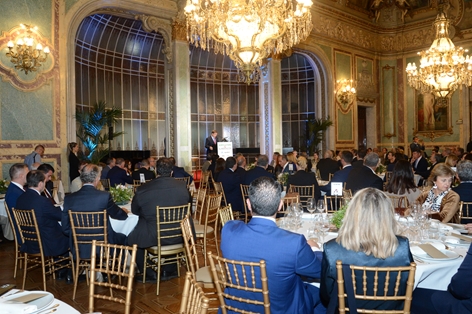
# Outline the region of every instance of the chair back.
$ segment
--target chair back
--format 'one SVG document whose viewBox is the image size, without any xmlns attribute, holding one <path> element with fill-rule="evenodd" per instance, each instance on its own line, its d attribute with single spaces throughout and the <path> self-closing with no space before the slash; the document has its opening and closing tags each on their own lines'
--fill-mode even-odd
<svg viewBox="0 0 472 314">
<path fill-rule="evenodd" d="M 22 267 L 22 264 L 24 260 L 24 256 L 23 255 L 20 251 L 22 241 L 21 240 L 21 236 L 17 225 L 16 220 L 10 213 L 9 208 L 6 202 L 4 202 L 5 209 L 6 211 L 10 226 L 13 232 L 14 237 L 15 249 L 15 263 L 14 274 L 14 278 L 16 278 L 17 271 L 18 267 L 18 262 L 20 262 L 20 267 Z"/>
<path fill-rule="evenodd" d="M 187 272 L 185 278 L 184 286 L 182 294 L 181 303 L 179 314 L 206 314 L 208 310 L 209 304 L 209 299 L 205 297 L 205 295 L 201 287 L 197 283 L 190 272 Z"/>
<path fill-rule="evenodd" d="M 187 263 L 194 278 L 196 278 L 196 271 L 200 268 L 198 256 L 196 243 L 193 235 L 190 220 L 190 216 L 186 216 L 181 222 L 180 224 L 182 231 L 182 235 L 184 242 L 187 258 L 188 259 Z"/>
<path fill-rule="evenodd" d="M 266 266 L 265 260 L 261 260 L 260 263 L 231 260 L 214 255 L 209 251 L 208 258 L 210 264 L 213 280 L 215 284 L 222 314 L 226 314 L 229 310 L 241 313 L 261 313 L 270 314 L 270 305 Z M 244 298 L 238 295 L 239 291 L 246 295 L 251 291 L 251 298 Z M 244 306 L 245 311 L 237 306 Z M 255 310 L 248 311 L 248 307 Z"/>
<path fill-rule="evenodd" d="M 104 190 L 108 191 L 110 187 L 110 180 L 108 179 L 100 179 L 100 182 L 104 189 Z"/>
<path fill-rule="evenodd" d="M 75 252 L 78 258 L 81 258 L 80 249 L 81 245 L 91 245 L 93 240 L 98 240 L 96 241 L 107 243 L 107 214 L 106 210 L 95 212 L 81 212 L 69 210 L 69 216 L 71 227 L 74 244 Z M 89 258 L 88 252 L 86 252 L 86 258 Z"/>
<path fill-rule="evenodd" d="M 189 188 L 190 182 L 190 177 L 174 177 L 174 179 L 181 181 L 183 181 L 186 185 L 187 189 Z"/>
<path fill-rule="evenodd" d="M 17 209 L 13 208 L 13 213 L 19 229 L 22 242 L 26 244 L 30 250 L 31 248 L 35 249 L 38 248 L 38 252 L 41 256 L 42 259 L 44 259 L 41 237 L 35 213 L 33 209 L 29 210 L 25 210 Z"/>
<path fill-rule="evenodd" d="M 215 224 L 217 220 L 218 216 L 218 211 L 221 206 L 221 203 L 222 195 L 208 195 L 206 196 L 205 205 L 206 203 L 205 212 L 205 219 L 204 224 L 206 229 L 209 226 L 215 228 Z"/>
<path fill-rule="evenodd" d="M 195 215 L 195 219 L 200 225 L 202 222 L 202 217 L 204 210 L 205 199 L 207 191 L 208 190 L 204 188 L 200 188 L 197 193 L 196 200 Z"/>
<path fill-rule="evenodd" d="M 300 202 L 298 193 L 287 193 L 282 200 L 283 200 L 283 207 L 281 211 L 279 211 L 278 215 L 279 217 L 279 214 L 284 216 L 288 214 L 288 208 L 294 203 L 298 203 Z"/>
<path fill-rule="evenodd" d="M 343 265 L 339 259 L 336 263 L 338 290 L 339 313 L 343 314 L 347 311 L 352 311 L 353 306 L 347 304 L 346 299 L 352 295 L 355 299 L 355 304 L 358 313 L 387 313 L 391 314 L 398 313 L 410 313 L 414 280 L 416 267 L 416 263 L 410 263 L 410 266 L 394 267 L 369 267 L 365 266 Z M 380 306 L 385 310 L 376 308 Z"/>
<path fill-rule="evenodd" d="M 89 295 L 89 313 L 94 312 L 94 299 L 102 299 L 119 303 L 124 304 L 125 314 L 129 314 L 130 312 L 132 290 L 134 279 L 137 245 L 135 244 L 131 247 L 104 243 L 93 240 L 92 242 L 91 269 Z M 95 285 L 126 292 L 125 299 L 113 297 L 112 290 L 110 295 L 100 294 L 103 290 L 95 291 Z M 104 282 L 98 282 L 96 276 L 96 272 L 108 275 L 109 280 Z M 115 276 L 119 277 L 119 283 L 113 282 L 111 278 Z M 123 281 L 124 277 L 128 280 Z"/>
<path fill-rule="evenodd" d="M 157 237 L 158 247 L 162 247 L 161 243 L 165 238 L 167 242 L 172 243 L 173 240 L 177 243 L 181 242 L 182 236 L 182 230 L 180 224 L 183 219 L 190 213 L 190 204 L 191 203 L 179 206 L 165 207 L 161 207 L 157 206 L 156 210 L 157 220 Z"/>
<path fill-rule="evenodd" d="M 231 204 L 227 206 L 218 210 L 218 215 L 220 219 L 221 223 L 221 228 L 229 221 L 234 219 L 234 218 L 232 209 Z"/>
<path fill-rule="evenodd" d="M 400 216 L 404 216 L 407 209 L 409 205 L 409 202 L 406 196 L 400 196 L 396 195 L 388 194 L 388 196 L 391 201 L 396 213 L 400 215 Z"/>
<path fill-rule="evenodd" d="M 341 208 L 349 198 L 345 198 L 341 196 L 331 196 L 325 195 L 324 198 L 325 208 L 327 212 L 327 213 L 331 213 L 335 212 Z"/>
<path fill-rule="evenodd" d="M 460 215 L 459 219 L 461 223 L 465 224 L 468 223 L 472 223 L 472 202 L 467 202 L 461 201 L 458 213 Z"/>
<path fill-rule="evenodd" d="M 244 217 L 244 221 L 247 223 L 249 219 L 249 212 L 247 208 L 247 206 L 246 199 L 248 198 L 249 186 L 250 185 L 246 185 L 240 184 L 241 192 L 243 200 L 244 210 L 245 210 Z"/>
<path fill-rule="evenodd" d="M 391 178 L 393 172 L 391 171 L 386 171 L 385 176 L 385 183 L 387 186 Z"/>
<path fill-rule="evenodd" d="M 209 187 L 209 183 L 211 175 L 211 171 L 204 171 L 202 175 L 202 178 L 200 184 L 200 189 L 208 189 Z"/>
<path fill-rule="evenodd" d="M 226 206 L 228 205 L 226 199 L 224 191 L 224 189 L 221 182 L 214 182 L 214 189 L 217 194 L 221 194 L 222 196 L 222 206 Z"/>
<path fill-rule="evenodd" d="M 290 193 L 297 193 L 299 194 L 300 202 L 304 207 L 307 206 L 307 200 L 310 198 L 314 198 L 315 196 L 315 189 L 314 185 L 308 186 L 302 186 L 290 185 L 289 192 Z"/>
</svg>

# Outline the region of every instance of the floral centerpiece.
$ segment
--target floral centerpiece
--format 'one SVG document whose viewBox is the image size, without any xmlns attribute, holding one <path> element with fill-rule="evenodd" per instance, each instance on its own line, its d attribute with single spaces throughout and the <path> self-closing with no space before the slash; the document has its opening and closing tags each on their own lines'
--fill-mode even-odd
<svg viewBox="0 0 472 314">
<path fill-rule="evenodd" d="M 246 168 L 247 171 L 254 169 L 256 167 L 256 163 L 251 163 L 253 164 L 248 165 Z"/>
<path fill-rule="evenodd" d="M 114 187 L 110 187 L 110 192 L 112 196 L 114 202 L 118 205 L 122 205 L 126 204 L 131 200 L 133 196 L 133 192 L 132 188 L 129 188 L 123 185 L 117 185 Z"/>
<path fill-rule="evenodd" d="M 1 180 L 0 181 L 0 194 L 5 194 L 8 188 L 10 182 L 5 179 Z"/>
<path fill-rule="evenodd" d="M 277 180 L 281 185 L 285 186 L 287 183 L 289 175 L 289 173 L 287 172 L 283 173 L 283 172 L 278 175 Z"/>
<path fill-rule="evenodd" d="M 348 205 L 347 203 L 342 206 L 338 210 L 334 212 L 331 221 L 331 223 L 336 226 L 337 230 L 338 229 L 341 227 Z"/>
<path fill-rule="evenodd" d="M 385 173 L 386 171 L 386 166 L 382 164 L 379 164 L 378 167 L 377 167 L 375 172 L 378 174 Z"/>
</svg>

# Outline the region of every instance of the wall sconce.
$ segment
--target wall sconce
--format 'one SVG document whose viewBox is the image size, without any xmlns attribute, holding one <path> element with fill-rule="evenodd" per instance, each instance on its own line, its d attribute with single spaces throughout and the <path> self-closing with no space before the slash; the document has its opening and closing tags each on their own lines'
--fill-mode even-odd
<svg viewBox="0 0 472 314">
<path fill-rule="evenodd" d="M 352 80 L 344 79 L 342 80 L 338 80 L 336 83 L 336 98 L 338 102 L 342 104 L 345 108 L 353 102 L 355 98 L 356 92 L 356 82 Z"/>
<path fill-rule="evenodd" d="M 13 41 L 9 41 L 7 45 L 8 51 L 6 55 L 15 66 L 16 70 L 24 71 L 26 75 L 30 72 L 37 71 L 40 66 L 46 61 L 50 52 L 48 47 L 43 48 L 42 44 L 35 40 L 37 28 L 27 25 L 20 24 L 21 28 L 26 30 L 22 33 L 18 34 L 15 45 Z"/>
</svg>

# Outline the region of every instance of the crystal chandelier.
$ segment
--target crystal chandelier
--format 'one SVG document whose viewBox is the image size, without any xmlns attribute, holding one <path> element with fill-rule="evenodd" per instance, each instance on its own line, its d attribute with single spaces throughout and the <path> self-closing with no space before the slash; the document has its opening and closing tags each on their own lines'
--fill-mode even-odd
<svg viewBox="0 0 472 314">
<path fill-rule="evenodd" d="M 6 55 L 15 66 L 15 68 L 25 72 L 25 74 L 35 71 L 46 61 L 50 51 L 48 47 L 43 48 L 39 42 L 35 46 L 35 41 L 33 37 L 33 31 L 37 31 L 37 27 L 32 27 L 29 25 L 25 25 L 21 24 L 21 27 L 25 29 L 24 36 L 18 36 L 15 48 L 13 41 L 9 41 L 7 45 L 8 51 Z"/>
<path fill-rule="evenodd" d="M 273 54 L 278 54 L 304 40 L 309 34 L 312 28 L 311 14 L 310 9 L 313 4 L 311 0 L 187 0 L 185 11 L 187 18 L 187 35 L 190 42 L 205 50 L 214 49 L 215 53 L 227 54 L 234 62 L 239 71 L 241 81 L 249 83 L 258 81 L 260 74 L 260 68 L 263 64 L 264 60 Z"/>
<path fill-rule="evenodd" d="M 436 37 L 429 49 L 418 53 L 421 57 L 420 64 L 418 69 L 415 63 L 409 63 L 406 68 L 408 84 L 422 93 L 432 93 L 439 97 L 446 97 L 454 92 L 459 86 L 461 89 L 463 84 L 468 86 L 472 86 L 472 58 L 468 55 L 464 56 L 464 53 L 469 51 L 454 45 L 448 34 L 449 23 L 444 12 L 439 13 L 434 23 L 434 27 L 436 31 Z"/>
</svg>

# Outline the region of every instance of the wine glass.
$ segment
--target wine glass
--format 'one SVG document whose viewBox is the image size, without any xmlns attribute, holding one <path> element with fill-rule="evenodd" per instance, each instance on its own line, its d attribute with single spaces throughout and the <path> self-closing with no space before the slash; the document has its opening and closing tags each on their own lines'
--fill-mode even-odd
<svg viewBox="0 0 472 314">
<path fill-rule="evenodd" d="M 324 200 L 320 200 L 322 199 L 318 200 L 317 205 L 317 211 L 318 213 L 322 213 L 325 212 L 325 207 Z"/>
<path fill-rule="evenodd" d="M 311 214 L 313 215 L 316 209 L 315 203 L 315 199 L 311 198 L 308 198 L 307 201 L 307 209 L 310 213 Z"/>
</svg>

